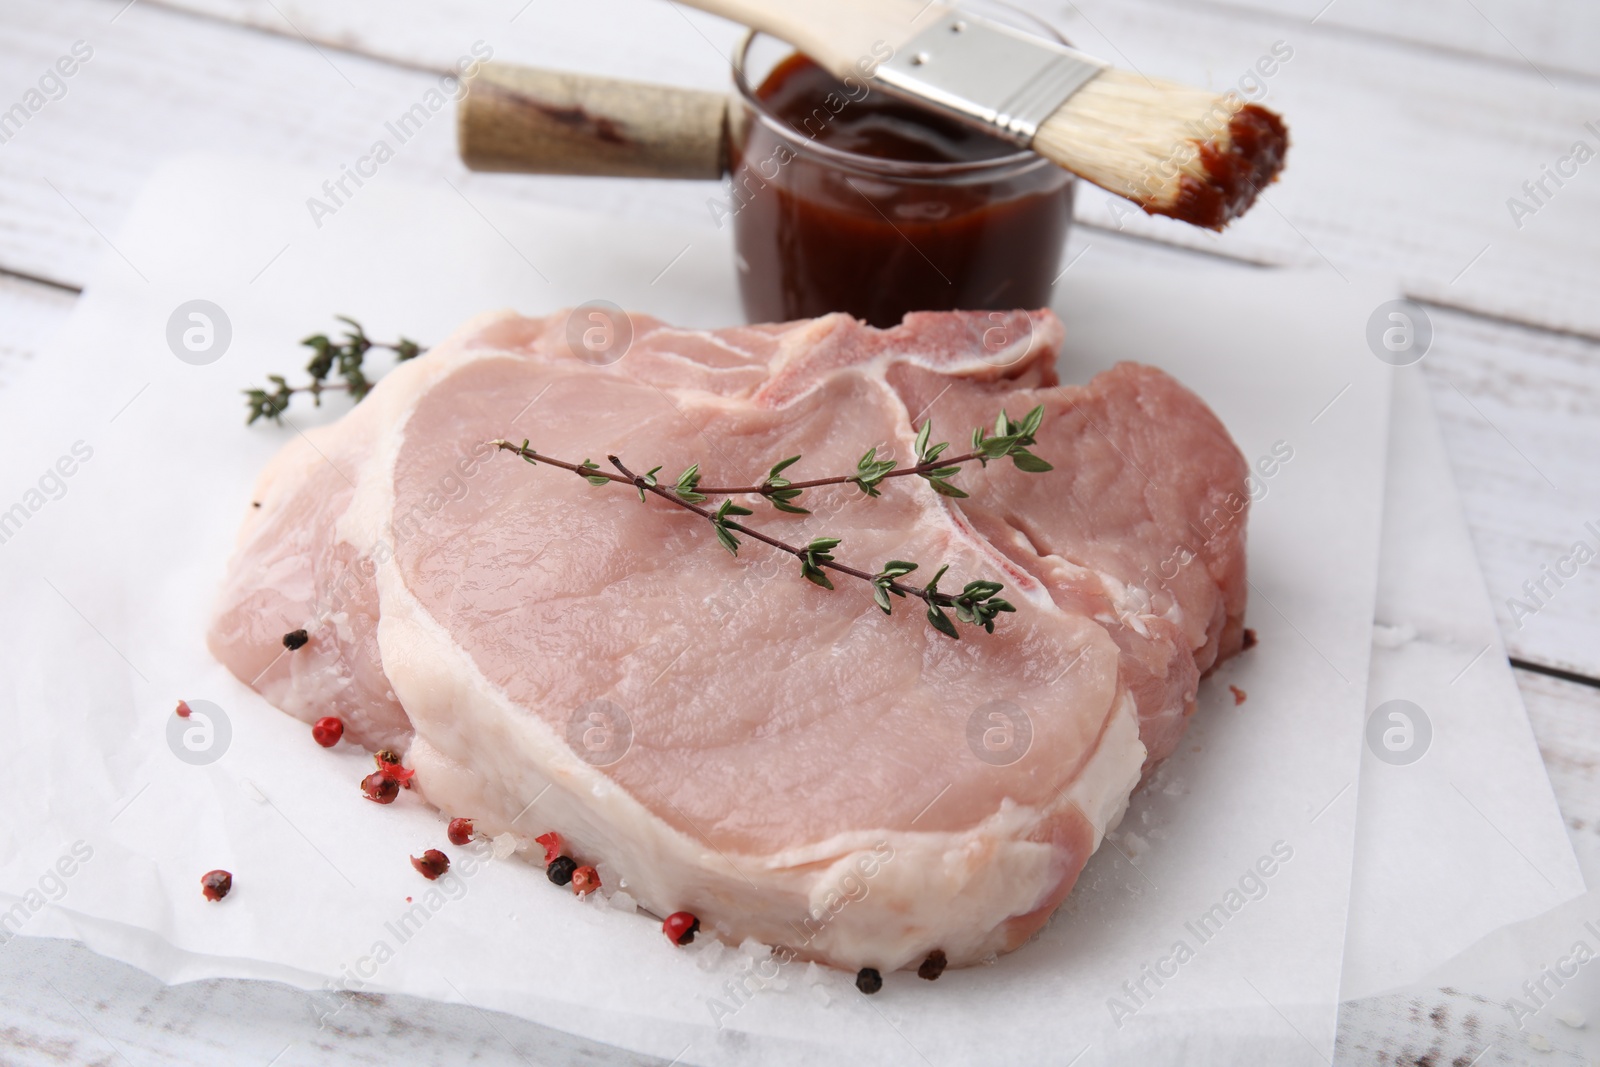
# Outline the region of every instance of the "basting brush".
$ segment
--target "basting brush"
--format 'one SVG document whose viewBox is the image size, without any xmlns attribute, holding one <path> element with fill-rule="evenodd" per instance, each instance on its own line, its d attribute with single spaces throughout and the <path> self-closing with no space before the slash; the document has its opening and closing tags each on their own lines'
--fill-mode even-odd
<svg viewBox="0 0 1600 1067">
<path fill-rule="evenodd" d="M 1281 117 L 1232 93 L 1217 93 L 1121 70 L 1084 53 L 944 4 L 905 0 L 686 0 L 690 6 L 738 22 L 793 45 L 841 79 L 871 78 L 883 90 L 968 123 L 1033 150 L 1088 181 L 1136 203 L 1149 213 L 1169 216 L 1209 229 L 1219 229 L 1245 212 L 1282 169 L 1289 141 Z"/>
</svg>

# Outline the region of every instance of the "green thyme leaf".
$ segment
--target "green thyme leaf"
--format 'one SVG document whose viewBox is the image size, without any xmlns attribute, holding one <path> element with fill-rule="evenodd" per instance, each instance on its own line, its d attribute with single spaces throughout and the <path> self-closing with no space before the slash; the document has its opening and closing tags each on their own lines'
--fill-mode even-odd
<svg viewBox="0 0 1600 1067">
<path fill-rule="evenodd" d="M 801 572 L 803 577 L 815 584 L 830 591 L 835 588 L 830 580 L 820 567 L 815 565 L 807 559 L 801 559 Z"/>
<path fill-rule="evenodd" d="M 1046 461 L 1019 447 L 1012 454 L 1013 462 L 1018 469 L 1029 473 L 1044 473 L 1054 469 L 1052 465 Z"/>
<path fill-rule="evenodd" d="M 892 614 L 892 604 L 890 600 L 888 591 L 883 583 L 873 582 L 873 598 L 878 607 L 887 615 Z"/>
<path fill-rule="evenodd" d="M 699 464 L 695 464 L 682 473 L 676 483 L 674 491 L 680 498 L 691 503 L 701 503 L 708 499 L 705 495 L 696 491 L 701 479 Z"/>
</svg>

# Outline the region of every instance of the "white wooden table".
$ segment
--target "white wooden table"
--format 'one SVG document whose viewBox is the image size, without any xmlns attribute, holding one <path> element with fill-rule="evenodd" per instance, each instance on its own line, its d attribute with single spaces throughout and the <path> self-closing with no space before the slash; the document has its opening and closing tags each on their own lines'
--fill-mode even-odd
<svg viewBox="0 0 1600 1067">
<path fill-rule="evenodd" d="M 1384 270 L 1429 309 L 1437 337 L 1425 363 L 1473 535 L 1539 742 L 1587 878 L 1600 885 L 1600 561 L 1565 583 L 1532 618 L 1516 619 L 1507 603 L 1600 520 L 1600 160 L 1568 161 L 1578 140 L 1600 154 L 1600 7 L 1559 0 L 1092 0 L 1080 4 L 1028 2 L 1083 47 L 1145 71 L 1227 88 L 1280 40 L 1294 53 L 1259 89 L 1289 117 L 1295 142 L 1289 174 L 1245 221 L 1219 237 L 1132 215 L 1091 189 L 1082 198 L 1071 252 L 1149 264 L 1198 257 L 1247 264 L 1325 264 L 1342 273 Z M 22 122 L 0 127 L 0 388 L 49 344 L 148 173 L 169 155 L 198 148 L 277 158 L 335 174 L 479 39 L 501 59 L 711 88 L 724 87 L 733 29 L 661 0 L 387 0 L 7 0 L 0 8 L 0 115 L 19 101 L 80 41 L 93 53 Z M 612 1051 L 503 1016 L 400 998 L 365 997 L 319 1032 L 302 993 L 261 983 L 209 982 L 172 989 L 68 943 L 18 939 L 0 950 L 0 1064 L 635 1062 Z M 618 216 L 710 226 L 708 185 L 469 176 L 456 161 L 450 119 L 437 118 L 385 168 L 383 180 L 436 183 L 446 176 L 463 190 L 605 211 Z M 1449 1062 L 1460 1042 L 1423 1013 L 1390 1062 Z M 1378 1063 L 1378 1051 L 1347 1035 L 1342 1060 Z"/>
</svg>

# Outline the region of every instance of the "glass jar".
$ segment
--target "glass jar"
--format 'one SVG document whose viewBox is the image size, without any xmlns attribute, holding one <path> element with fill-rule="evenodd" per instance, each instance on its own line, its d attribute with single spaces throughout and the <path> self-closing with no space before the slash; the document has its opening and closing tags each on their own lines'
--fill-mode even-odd
<svg viewBox="0 0 1600 1067">
<path fill-rule="evenodd" d="M 732 218 L 742 301 L 749 322 L 784 321 L 842 311 L 880 327 L 893 326 L 912 310 L 1003 310 L 1048 306 L 1068 234 L 1073 202 L 1073 176 L 1035 153 L 992 142 L 935 115 L 927 118 L 897 102 L 864 77 L 836 83 L 781 41 L 751 32 L 736 53 L 733 73 L 739 96 L 730 117 L 731 198 L 724 205 Z M 919 134 L 904 121 L 908 117 L 968 140 L 964 153 L 982 158 L 953 159 L 934 142 L 925 153 L 898 133 Z M 1061 41 L 1051 28 L 1001 4 L 971 5 L 975 10 Z M 824 96 L 785 93 L 785 83 L 794 78 L 823 79 L 835 88 Z M 898 159 L 859 150 L 888 143 Z M 877 136 L 886 123 L 900 125 L 889 143 Z M 863 62 L 880 62 L 892 53 L 885 50 Z"/>
</svg>

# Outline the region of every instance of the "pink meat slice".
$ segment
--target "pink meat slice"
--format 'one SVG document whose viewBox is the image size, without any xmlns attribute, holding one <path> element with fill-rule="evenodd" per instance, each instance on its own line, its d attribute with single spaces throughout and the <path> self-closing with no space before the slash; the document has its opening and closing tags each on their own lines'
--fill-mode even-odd
<svg viewBox="0 0 1600 1067">
<path fill-rule="evenodd" d="M 837 966 L 911 967 L 936 948 L 959 966 L 1017 946 L 1050 916 L 1138 783 L 1178 742 L 1201 674 L 1238 649 L 1244 608 L 1244 461 L 1203 403 L 1159 370 L 1126 364 L 1082 387 L 1057 385 L 1054 364 L 1062 327 L 1050 313 L 922 314 L 881 332 L 844 317 L 702 332 L 635 315 L 633 345 L 617 363 L 595 367 L 565 346 L 565 317 L 486 316 L 388 377 L 352 415 L 287 447 L 262 476 L 210 635 L 215 655 L 278 706 L 306 720 L 339 713 L 355 741 L 404 750 L 426 799 L 492 833 L 562 832 L 580 858 L 618 872 L 649 911 L 688 910 L 732 942 L 749 936 Z M 955 480 L 973 496 L 952 502 L 915 477 L 889 480 L 879 500 L 842 486 L 807 492 L 808 516 L 783 515 L 752 499 L 755 525 L 791 543 L 838 536 L 840 560 L 873 571 L 893 557 L 949 569 L 943 588 L 992 577 L 1017 607 L 990 636 L 966 627 L 959 643 L 933 632 L 909 600 L 885 617 L 860 583 L 840 577 L 833 592 L 800 580 L 795 561 L 747 539 L 736 558 L 717 545 L 705 520 L 666 503 L 496 451 L 486 442 L 505 437 L 572 460 L 616 456 L 638 473 L 662 463 L 667 478 L 698 462 L 706 485 L 753 484 L 779 458 L 804 456 L 786 475 L 796 480 L 850 471 L 867 445 L 906 461 L 919 423 L 930 415 L 955 454 L 1003 408 L 1018 417 L 1039 403 L 1047 410 L 1036 450 L 1057 468 L 1042 475 L 970 464 Z M 848 874 L 871 879 L 874 891 L 841 911 L 829 906 Z M 310 643 L 286 653 L 281 635 L 302 627 Z M 1011 748 L 987 749 L 998 728 Z"/>
</svg>

